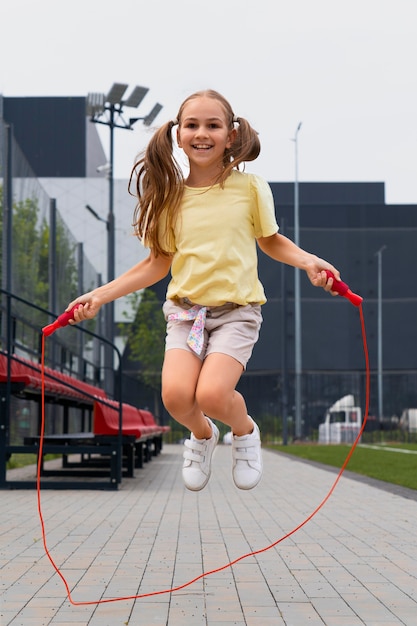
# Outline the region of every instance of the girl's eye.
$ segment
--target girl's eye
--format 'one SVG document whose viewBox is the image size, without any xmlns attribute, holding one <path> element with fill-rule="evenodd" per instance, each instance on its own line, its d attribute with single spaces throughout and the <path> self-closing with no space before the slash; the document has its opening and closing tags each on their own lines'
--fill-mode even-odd
<svg viewBox="0 0 417 626">
<path fill-rule="evenodd" d="M 185 124 L 185 128 L 192 129 L 196 129 L 198 126 L 198 124 L 194 122 L 188 122 Z M 210 129 L 214 129 L 219 128 L 219 124 L 216 122 L 212 122 L 214 123 L 210 123 L 206 126 Z"/>
</svg>

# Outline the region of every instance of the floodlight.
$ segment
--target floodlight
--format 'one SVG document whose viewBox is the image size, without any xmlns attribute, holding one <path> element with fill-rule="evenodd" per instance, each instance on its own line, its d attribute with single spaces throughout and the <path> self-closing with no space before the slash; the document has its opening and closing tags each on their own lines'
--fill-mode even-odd
<svg viewBox="0 0 417 626">
<path fill-rule="evenodd" d="M 113 105 L 121 103 L 123 95 L 128 87 L 128 84 L 114 83 L 106 97 L 106 102 Z"/>
<path fill-rule="evenodd" d="M 86 111 L 87 115 L 92 117 L 97 114 L 104 112 L 105 95 L 102 93 L 88 93 L 86 101 Z"/>
<path fill-rule="evenodd" d="M 99 165 L 96 169 L 97 172 L 100 173 L 104 173 L 108 174 L 111 172 L 112 168 L 110 163 L 106 163 L 102 165 Z"/>
<path fill-rule="evenodd" d="M 153 108 L 149 114 L 144 118 L 143 124 L 146 126 L 150 126 L 163 107 L 161 104 L 157 103 Z"/>
<path fill-rule="evenodd" d="M 136 86 L 128 98 L 122 103 L 126 106 L 134 108 L 138 107 L 149 90 L 150 89 L 146 87 Z"/>
</svg>

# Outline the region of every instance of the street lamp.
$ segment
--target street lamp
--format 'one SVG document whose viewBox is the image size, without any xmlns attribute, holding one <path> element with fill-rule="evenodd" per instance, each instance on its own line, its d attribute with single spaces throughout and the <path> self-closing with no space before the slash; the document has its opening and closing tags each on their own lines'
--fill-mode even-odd
<svg viewBox="0 0 417 626">
<path fill-rule="evenodd" d="M 294 281 L 294 308 L 295 330 L 295 436 L 297 439 L 301 438 L 302 432 L 302 396 L 301 392 L 302 374 L 301 330 L 301 309 L 300 286 L 300 272 L 299 268 L 295 268 Z M 302 122 L 298 124 L 293 140 L 295 145 L 295 169 L 294 192 L 294 241 L 297 246 L 300 246 L 299 223 L 299 197 L 298 174 L 298 134 L 301 128 Z"/>
<path fill-rule="evenodd" d="M 382 252 L 386 249 L 387 245 L 383 245 L 375 254 L 378 259 L 378 312 L 377 333 L 378 331 L 377 340 L 377 358 L 378 380 L 378 407 L 379 423 L 380 429 L 383 418 L 383 385 L 382 362 Z"/>
<path fill-rule="evenodd" d="M 110 149 L 108 169 L 109 191 L 109 211 L 106 223 L 108 234 L 107 267 L 107 282 L 112 281 L 115 277 L 115 232 L 114 209 L 114 129 L 119 128 L 133 131 L 133 124 L 142 119 L 145 126 L 150 126 L 163 107 L 157 103 L 146 117 L 130 118 L 128 122 L 123 118 L 124 107 L 137 108 L 149 90 L 147 87 L 136 86 L 128 98 L 123 100 L 124 95 L 128 87 L 128 84 L 114 83 L 107 95 L 100 93 L 88 93 L 86 100 L 86 112 L 91 122 L 108 126 L 110 130 Z M 106 390 L 113 393 L 113 350 L 109 345 L 105 352 Z M 106 308 L 106 337 L 113 345 L 114 341 L 114 303 L 110 302 Z"/>
<path fill-rule="evenodd" d="M 91 206 L 87 204 L 85 207 L 96 219 L 105 223 L 108 228 L 108 224 L 107 220 L 100 216 Z"/>
</svg>

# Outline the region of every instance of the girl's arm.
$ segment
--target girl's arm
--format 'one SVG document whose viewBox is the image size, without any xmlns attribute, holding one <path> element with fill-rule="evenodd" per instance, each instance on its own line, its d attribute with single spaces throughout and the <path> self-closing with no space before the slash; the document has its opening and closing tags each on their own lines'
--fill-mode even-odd
<svg viewBox="0 0 417 626">
<path fill-rule="evenodd" d="M 333 279 L 328 277 L 324 270 L 330 270 L 334 275 L 337 280 L 340 280 L 340 273 L 335 267 L 323 259 L 300 248 L 293 242 L 283 235 L 277 233 L 269 237 L 264 237 L 257 240 L 259 246 L 263 252 L 275 260 L 306 271 L 310 281 L 314 286 L 321 287 L 330 292 L 333 284 Z"/>
<path fill-rule="evenodd" d="M 112 281 L 80 296 L 71 302 L 67 307 L 66 311 L 70 310 L 74 305 L 79 304 L 84 305 L 77 308 L 74 313 L 74 323 L 95 317 L 102 305 L 134 292 L 150 286 L 158 282 L 168 274 L 172 261 L 172 257 L 161 255 L 155 256 L 151 250 L 148 257 Z"/>
</svg>

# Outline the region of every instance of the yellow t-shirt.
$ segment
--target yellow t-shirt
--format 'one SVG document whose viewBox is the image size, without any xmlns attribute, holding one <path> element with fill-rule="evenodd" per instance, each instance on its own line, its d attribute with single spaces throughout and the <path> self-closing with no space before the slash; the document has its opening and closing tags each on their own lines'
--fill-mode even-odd
<svg viewBox="0 0 417 626">
<path fill-rule="evenodd" d="M 178 220 L 173 233 L 167 233 L 162 242 L 165 249 L 173 254 L 171 273 L 172 277 L 167 290 L 167 298 L 186 297 L 194 303 L 207 306 L 219 306 L 227 302 L 243 305 L 250 303 L 265 303 L 266 299 L 263 287 L 258 277 L 256 238 L 274 235 L 278 230 L 271 189 L 266 181 L 258 176 L 233 170 L 222 189 L 220 185 L 202 188 L 185 187 Z M 161 227 L 160 231 L 161 237 L 165 229 Z"/>
</svg>

